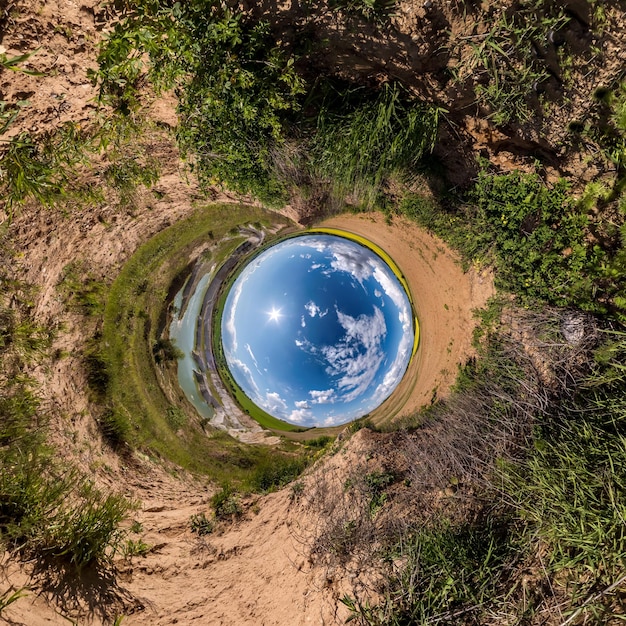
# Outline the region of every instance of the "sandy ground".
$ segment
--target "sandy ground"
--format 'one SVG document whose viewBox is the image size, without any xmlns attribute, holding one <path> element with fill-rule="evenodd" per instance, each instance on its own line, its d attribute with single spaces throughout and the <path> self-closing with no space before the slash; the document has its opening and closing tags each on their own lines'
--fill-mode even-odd
<svg viewBox="0 0 626 626">
<path fill-rule="evenodd" d="M 307 546 L 300 529 L 307 525 L 306 514 L 291 502 L 289 489 L 261 498 L 249 508 L 245 519 L 204 540 L 191 533 L 189 521 L 191 514 L 209 511 L 208 500 L 213 490 L 183 475 L 178 480 L 142 456 L 129 463 L 113 455 L 101 441 L 88 409 L 77 355 L 58 361 L 55 369 L 40 373 L 47 405 L 55 408 L 54 442 L 65 449 L 105 488 L 122 490 L 142 503 L 134 517 L 142 526 L 141 540 L 152 546 L 148 556 L 116 561 L 117 582 L 109 586 L 92 571 L 84 583 L 59 582 L 60 574 L 51 572 L 28 579 L 32 566 L 18 567 L 12 559 L 6 559 L 4 587 L 32 585 L 32 592 L 3 613 L 16 624 L 65 624 L 68 615 L 81 624 L 111 624 L 116 615 L 125 615 L 124 625 L 194 624 L 255 625 L 337 624 L 344 620 L 336 586 L 328 583 L 324 569 L 313 567 L 307 559 Z M 421 327 L 421 345 L 399 390 L 372 417 L 406 414 L 448 391 L 458 366 L 471 354 L 472 309 L 483 304 L 492 291 L 490 278 L 471 271 L 464 273 L 449 250 L 440 241 L 399 217 L 389 226 L 381 214 L 335 216 L 323 224 L 364 235 L 391 254 L 409 282 Z M 85 213 L 56 225 L 48 213 L 26 213 L 14 224 L 23 252 L 21 268 L 25 276 L 41 285 L 35 308 L 41 319 L 63 314 L 55 286 L 63 266 L 80 255 L 103 272 L 114 272 L 140 242 L 190 211 L 192 190 L 185 191 L 177 185 L 149 210 L 131 215 L 118 215 L 114 224 L 104 227 L 96 215 Z M 63 345 L 81 345 L 89 331 L 71 316 L 58 341 Z M 344 471 L 333 456 L 333 473 Z"/>
<path fill-rule="evenodd" d="M 473 327 L 477 324 L 472 315 L 474 310 L 482 307 L 494 293 L 493 282 L 490 273 L 473 270 L 464 272 L 455 255 L 441 240 L 403 218 L 395 217 L 390 225 L 380 213 L 346 214 L 325 221 L 322 225 L 342 229 L 365 237 L 379 246 L 393 258 L 409 284 L 420 328 L 420 345 L 401 383 L 388 400 L 370 415 L 375 424 L 408 415 L 436 399 L 445 397 L 456 377 L 459 366 L 464 364 L 472 353 L 471 341 Z"/>
</svg>

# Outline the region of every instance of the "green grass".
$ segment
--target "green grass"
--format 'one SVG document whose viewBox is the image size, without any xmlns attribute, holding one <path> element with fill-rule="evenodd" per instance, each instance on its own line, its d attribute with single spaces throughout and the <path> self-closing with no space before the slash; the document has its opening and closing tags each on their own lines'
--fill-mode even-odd
<svg viewBox="0 0 626 626">
<path fill-rule="evenodd" d="M 15 549 L 27 557 L 52 557 L 77 569 L 96 563 L 106 562 L 113 556 L 123 535 L 120 525 L 132 504 L 121 495 L 103 493 L 95 488 L 89 480 L 69 464 L 56 458 L 53 450 L 46 444 L 47 420 L 41 403 L 37 382 L 23 374 L 28 364 L 45 362 L 50 356 L 52 334 L 50 330 L 35 323 L 31 317 L 30 288 L 13 280 L 2 280 L 3 290 L 0 294 L 0 437 L 0 541 L 4 548 Z M 4 309 L 4 298 L 13 303 L 11 308 Z"/>
<path fill-rule="evenodd" d="M 342 600 L 358 623 L 374 626 L 401 626 L 410 624 L 423 625 L 435 623 L 452 624 L 482 624 L 487 622 L 494 609 L 505 598 L 508 571 L 522 556 L 507 527 L 491 523 L 454 525 L 443 520 L 433 526 L 418 532 L 397 546 L 393 556 L 400 564 L 391 574 L 383 601 L 373 607 L 346 596 Z"/>
<path fill-rule="evenodd" d="M 316 176 L 326 181 L 340 198 L 351 195 L 359 208 L 371 208 L 381 203 L 383 184 L 393 176 L 400 177 L 415 169 L 421 158 L 433 148 L 437 133 L 440 110 L 410 99 L 398 85 L 386 85 L 378 94 L 360 93 L 361 97 L 355 100 L 355 95 L 347 91 L 345 101 L 321 109 L 318 115 L 316 130 L 311 142 L 310 167 Z"/>
<path fill-rule="evenodd" d="M 115 437 L 190 470 L 207 474 L 217 480 L 244 481 L 258 461 L 270 456 L 272 452 L 263 447 L 247 446 L 236 441 L 224 432 L 204 430 L 196 419 L 185 420 L 177 419 L 178 430 L 172 428 L 172 415 L 180 416 L 161 390 L 153 350 L 158 341 L 157 333 L 171 283 L 187 267 L 189 251 L 202 242 L 211 239 L 218 240 L 242 223 L 277 221 L 283 219 L 257 208 L 234 204 L 230 205 L 212 205 L 198 209 L 192 216 L 173 225 L 144 244 L 128 261 L 112 285 L 108 296 L 98 357 L 105 368 L 105 397 L 101 399 L 109 407 L 103 416 L 104 426 L 112 429 Z"/>
</svg>

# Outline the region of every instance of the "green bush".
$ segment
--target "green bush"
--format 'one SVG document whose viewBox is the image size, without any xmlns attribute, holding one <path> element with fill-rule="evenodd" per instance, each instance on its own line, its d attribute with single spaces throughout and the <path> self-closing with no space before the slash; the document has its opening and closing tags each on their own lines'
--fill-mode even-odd
<svg viewBox="0 0 626 626">
<path fill-rule="evenodd" d="M 217 493 L 212 496 L 211 500 L 211 504 L 214 509 L 216 518 L 220 520 L 236 518 L 242 514 L 242 509 L 237 495 L 232 488 L 227 482 Z"/>
<path fill-rule="evenodd" d="M 34 136 L 24 131 L 4 144 L 0 152 L 0 189 L 5 208 L 11 216 L 15 208 L 31 197 L 45 205 L 52 205 L 64 194 L 72 178 L 76 165 L 84 159 L 83 147 L 85 140 L 77 126 L 68 123 L 53 133 L 39 137 Z"/>
<path fill-rule="evenodd" d="M 302 457 L 294 457 L 277 454 L 275 454 L 270 457 L 265 458 L 257 464 L 250 478 L 250 486 L 253 491 L 259 491 L 264 492 L 271 491 L 284 486 L 296 479 L 304 470 L 307 465 L 306 459 Z"/>
<path fill-rule="evenodd" d="M 304 440 L 302 443 L 305 447 L 317 449 L 323 449 L 331 445 L 335 441 L 336 437 L 325 435 L 323 435 L 318 437 L 311 439 Z"/>
<path fill-rule="evenodd" d="M 271 172 L 271 153 L 273 146 L 282 144 L 286 119 L 300 107 L 299 100 L 304 90 L 303 82 L 295 70 L 293 56 L 284 50 L 272 35 L 266 22 L 256 22 L 242 13 L 237 13 L 216 0 L 195 0 L 168 6 L 148 0 L 135 2 L 133 15 L 117 25 L 103 45 L 98 58 L 99 70 L 91 74 L 93 80 L 99 83 L 101 98 L 115 104 L 124 112 L 139 105 L 137 87 L 146 73 L 159 88 L 176 88 L 180 97 L 178 139 L 183 151 L 192 155 L 201 183 L 222 184 L 234 191 L 253 194 L 273 204 L 285 193 L 282 186 Z M 144 67 L 142 57 L 146 52 L 150 59 L 149 67 Z"/>
<path fill-rule="evenodd" d="M 600 248 L 589 244 L 585 236 L 588 218 L 570 195 L 568 185 L 563 179 L 551 186 L 546 185 L 538 175 L 518 172 L 496 175 L 483 170 L 469 195 L 467 206 L 455 211 L 447 211 L 420 195 L 409 195 L 401 202 L 400 211 L 434 232 L 459 250 L 466 263 L 492 264 L 495 268 L 495 282 L 498 287 L 518 294 L 524 304 L 540 301 L 561 306 L 576 305 L 598 312 L 606 312 L 606 305 L 597 299 L 595 284 L 598 274 L 598 266 L 604 254 Z"/>
<path fill-rule="evenodd" d="M 87 315 L 101 315 L 104 311 L 106 287 L 103 281 L 96 279 L 85 267 L 81 262 L 75 261 L 64 267 L 62 276 L 59 283 L 59 289 L 64 296 L 69 308 L 79 311 Z"/>
</svg>

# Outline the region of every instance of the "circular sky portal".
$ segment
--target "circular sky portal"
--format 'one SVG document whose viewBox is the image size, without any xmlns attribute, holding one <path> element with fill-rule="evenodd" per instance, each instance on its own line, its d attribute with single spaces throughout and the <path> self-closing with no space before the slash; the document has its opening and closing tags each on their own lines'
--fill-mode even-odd
<svg viewBox="0 0 626 626">
<path fill-rule="evenodd" d="M 221 322 L 222 343 L 228 368 L 239 386 L 256 405 L 277 418 L 302 426 L 333 426 L 364 416 L 382 403 L 398 385 L 410 361 L 414 340 L 413 312 L 406 291 L 388 264 L 372 250 L 348 238 L 326 234 L 308 234 L 287 239 L 266 249 L 249 262 L 234 282 L 227 296 Z"/>
</svg>

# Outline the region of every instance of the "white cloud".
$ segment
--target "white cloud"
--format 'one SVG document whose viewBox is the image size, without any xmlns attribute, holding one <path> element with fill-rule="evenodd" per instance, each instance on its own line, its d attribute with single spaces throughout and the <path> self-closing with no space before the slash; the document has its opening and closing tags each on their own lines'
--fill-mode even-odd
<svg viewBox="0 0 626 626">
<path fill-rule="evenodd" d="M 312 399 L 311 402 L 313 404 L 326 404 L 335 402 L 335 390 L 331 388 L 327 390 L 312 390 L 308 392 Z"/>
<path fill-rule="evenodd" d="M 231 339 L 231 346 L 233 351 L 236 352 L 238 348 L 236 333 L 236 328 L 235 319 L 238 303 L 247 278 L 241 275 L 240 278 L 236 283 L 234 289 L 231 293 L 233 293 L 226 323 L 226 330 Z"/>
<path fill-rule="evenodd" d="M 328 314 L 328 309 L 322 311 L 320 307 L 312 301 L 307 302 L 304 306 L 310 317 L 315 318 L 313 317 L 318 316 L 321 318 Z"/>
<path fill-rule="evenodd" d="M 266 392 L 265 396 L 262 398 L 260 406 L 269 413 L 279 416 L 284 416 L 287 411 L 287 402 L 282 398 L 278 392 Z"/>
<path fill-rule="evenodd" d="M 260 369 L 257 361 L 254 354 L 253 353 L 251 347 L 247 342 L 244 347 L 250 356 L 254 365 L 256 369 L 260 372 Z"/>
<path fill-rule="evenodd" d="M 304 316 L 301 316 L 301 326 L 302 328 L 306 327 L 306 323 L 305 318 Z"/>
<path fill-rule="evenodd" d="M 303 306 L 311 317 L 315 317 L 316 315 L 320 310 L 318 306 L 312 301 L 309 301 L 308 303 Z"/>
<path fill-rule="evenodd" d="M 347 416 L 344 415 L 340 416 L 329 416 L 324 419 L 323 424 L 324 426 L 328 427 L 333 426 L 346 421 L 346 417 Z"/>
<path fill-rule="evenodd" d="M 330 265 L 334 270 L 349 273 L 361 283 L 372 276 L 373 271 L 372 262 L 372 253 L 367 249 L 350 242 L 340 242 L 331 244 L 330 249 L 333 256 L 333 260 Z"/>
<path fill-rule="evenodd" d="M 355 318 L 337 310 L 338 321 L 345 331 L 345 336 L 336 344 L 332 346 L 325 346 L 320 349 L 327 363 L 326 372 L 330 375 L 337 378 L 336 387 L 344 392 L 336 401 L 351 402 L 366 392 L 371 385 L 381 365 L 385 359 L 385 354 L 382 343 L 386 335 L 386 326 L 383 314 L 379 308 L 375 307 L 373 316 L 361 315 Z"/>
<path fill-rule="evenodd" d="M 299 409 L 306 409 L 310 408 L 309 401 L 307 400 L 302 400 L 300 401 L 296 401 L 294 402 L 294 406 Z"/>
<path fill-rule="evenodd" d="M 292 410 L 286 418 L 287 421 L 299 424 L 303 424 L 306 420 L 310 420 L 314 419 L 314 415 L 310 410 L 304 409 L 299 409 L 295 410 Z"/>
<path fill-rule="evenodd" d="M 385 293 L 392 301 L 398 310 L 399 320 L 403 327 L 404 333 L 408 332 L 412 322 L 411 308 L 404 290 L 393 274 L 379 266 L 374 270 L 374 278 L 379 284 Z"/>
<path fill-rule="evenodd" d="M 259 389 L 252 373 L 248 365 L 239 359 L 235 358 L 231 358 L 228 363 L 228 364 L 234 375 L 234 370 L 239 370 L 245 382 L 241 383 L 240 384 L 249 397 L 256 402 L 260 398 Z M 235 377 L 239 383 L 239 378 Z M 246 384 L 248 388 L 246 390 Z"/>
</svg>

